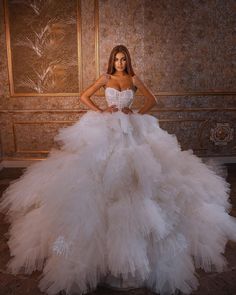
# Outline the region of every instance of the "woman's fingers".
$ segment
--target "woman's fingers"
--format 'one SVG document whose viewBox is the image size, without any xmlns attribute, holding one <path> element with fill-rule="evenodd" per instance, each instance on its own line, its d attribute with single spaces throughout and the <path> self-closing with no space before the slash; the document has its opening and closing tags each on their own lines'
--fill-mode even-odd
<svg viewBox="0 0 236 295">
<path fill-rule="evenodd" d="M 110 106 L 112 111 L 113 112 L 117 112 L 118 110 L 117 106 L 116 105 L 112 105 Z"/>
<path fill-rule="evenodd" d="M 118 109 L 116 105 L 110 105 L 112 106 L 109 106 L 103 111 L 107 112 L 111 112 L 109 113 L 116 112 L 118 111 Z"/>
<path fill-rule="evenodd" d="M 130 108 L 126 107 L 122 109 L 122 112 L 126 114 L 133 113 L 133 112 Z"/>
<path fill-rule="evenodd" d="M 114 112 L 118 112 L 119 110 L 116 105 L 112 105 L 108 107 L 103 111 L 112 113 Z M 134 112 L 130 109 L 131 108 L 126 107 L 122 109 L 122 112 L 126 114 L 129 114 Z"/>
</svg>

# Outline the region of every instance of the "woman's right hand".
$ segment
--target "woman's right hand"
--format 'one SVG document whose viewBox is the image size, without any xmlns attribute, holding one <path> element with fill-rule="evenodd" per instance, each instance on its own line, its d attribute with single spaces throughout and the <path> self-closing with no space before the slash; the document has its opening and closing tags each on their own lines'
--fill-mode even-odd
<svg viewBox="0 0 236 295">
<path fill-rule="evenodd" d="M 105 110 L 104 108 L 103 112 L 107 112 L 111 113 L 119 111 L 118 110 L 118 109 L 116 105 L 110 105 L 112 106 L 108 106 Z"/>
</svg>

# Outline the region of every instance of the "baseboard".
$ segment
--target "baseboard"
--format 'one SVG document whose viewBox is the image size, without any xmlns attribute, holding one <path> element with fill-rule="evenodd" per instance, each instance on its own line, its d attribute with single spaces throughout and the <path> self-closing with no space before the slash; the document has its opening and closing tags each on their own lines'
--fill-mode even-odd
<svg viewBox="0 0 236 295">
<path fill-rule="evenodd" d="M 21 168 L 30 166 L 31 164 L 42 160 L 3 160 L 0 164 L 1 165 L 0 167 L 4 168 Z M 1 171 L 1 168 L 0 169 Z"/>
<path fill-rule="evenodd" d="M 216 156 L 218 157 L 202 157 L 203 160 L 214 160 L 221 164 L 231 164 L 235 163 L 236 165 L 236 156 L 230 157 L 222 157 Z"/>
<path fill-rule="evenodd" d="M 4 168 L 14 168 L 27 167 L 33 163 L 44 160 L 46 159 L 42 159 L 26 160 L 28 159 L 20 160 L 12 160 L 8 159 L 10 160 L 4 160 L 1 162 L 0 163 L 0 170 Z M 203 161 L 214 160 L 221 164 L 230 164 L 235 163 L 236 165 L 236 158 L 235 156 L 233 157 L 202 157 Z"/>
</svg>

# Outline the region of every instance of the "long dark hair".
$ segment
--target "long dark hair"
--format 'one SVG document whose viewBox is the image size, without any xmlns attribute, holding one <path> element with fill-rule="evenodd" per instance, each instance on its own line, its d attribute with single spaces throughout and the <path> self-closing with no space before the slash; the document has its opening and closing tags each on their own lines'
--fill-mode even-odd
<svg viewBox="0 0 236 295">
<path fill-rule="evenodd" d="M 112 50 L 109 59 L 107 73 L 108 74 L 112 75 L 115 71 L 114 65 L 115 57 L 118 52 L 120 52 L 124 54 L 126 59 L 126 68 L 125 70 L 129 75 L 134 76 L 135 74 L 132 67 L 130 54 L 127 48 L 123 45 L 117 45 L 119 46 L 115 46 Z"/>
</svg>

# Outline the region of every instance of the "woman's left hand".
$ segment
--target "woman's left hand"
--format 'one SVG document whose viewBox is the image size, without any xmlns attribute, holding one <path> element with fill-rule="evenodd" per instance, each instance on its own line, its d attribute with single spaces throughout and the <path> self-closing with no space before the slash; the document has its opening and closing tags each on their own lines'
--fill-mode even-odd
<svg viewBox="0 0 236 295">
<path fill-rule="evenodd" d="M 123 109 L 122 107 L 122 112 L 126 114 L 129 114 L 134 112 L 129 108 L 127 107 L 124 107 Z"/>
</svg>

